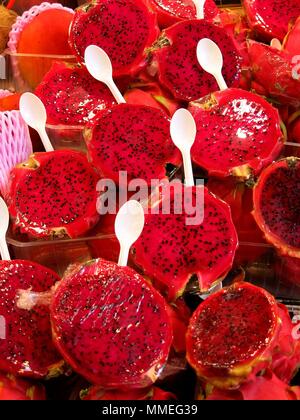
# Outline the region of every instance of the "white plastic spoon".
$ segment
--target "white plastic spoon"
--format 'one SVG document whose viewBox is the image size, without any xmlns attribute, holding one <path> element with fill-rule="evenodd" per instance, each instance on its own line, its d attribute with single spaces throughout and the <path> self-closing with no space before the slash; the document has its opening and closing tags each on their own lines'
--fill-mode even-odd
<svg viewBox="0 0 300 420">
<path fill-rule="evenodd" d="M 224 90 L 228 88 L 223 76 L 222 72 L 223 64 L 223 57 L 221 51 L 216 43 L 211 40 L 207 38 L 202 38 L 198 43 L 196 52 L 198 61 L 201 67 L 208 73 L 214 76 L 216 80 L 220 90 Z"/>
<path fill-rule="evenodd" d="M 204 5 L 206 1 L 207 0 L 193 0 L 194 4 L 196 8 L 196 15 L 197 19 L 204 19 Z"/>
<path fill-rule="evenodd" d="M 181 108 L 175 112 L 172 118 L 170 126 L 170 132 L 172 140 L 175 145 L 180 151 L 182 155 L 184 168 L 185 180 L 185 186 L 194 186 L 194 181 L 192 165 L 191 158 L 191 148 L 195 140 L 197 131 L 195 120 L 189 111 L 185 109 Z"/>
<path fill-rule="evenodd" d="M 26 124 L 38 132 L 46 152 L 50 152 L 54 150 L 46 131 L 46 126 L 47 116 L 45 107 L 41 100 L 34 94 L 29 92 L 25 92 L 21 96 L 19 104 L 20 108 L 20 112 Z"/>
<path fill-rule="evenodd" d="M 6 235 L 9 225 L 9 212 L 6 204 L 2 198 L 0 196 L 0 249 L 1 259 L 4 260 L 9 260 L 11 259 L 6 241 Z"/>
<path fill-rule="evenodd" d="M 93 78 L 107 85 L 113 95 L 118 103 L 126 103 L 118 88 L 114 82 L 113 77 L 113 71 L 111 61 L 109 57 L 104 50 L 99 47 L 95 45 L 91 45 L 86 48 L 84 56 L 87 69 Z"/>
<path fill-rule="evenodd" d="M 144 216 L 144 212 L 143 208 L 141 204 L 135 200 L 129 200 L 120 208 L 115 221 L 115 233 L 120 244 L 120 252 L 119 256 L 118 265 L 123 266 L 127 265 L 130 248 L 133 244 L 139 237 L 143 230 L 145 221 Z"/>
</svg>

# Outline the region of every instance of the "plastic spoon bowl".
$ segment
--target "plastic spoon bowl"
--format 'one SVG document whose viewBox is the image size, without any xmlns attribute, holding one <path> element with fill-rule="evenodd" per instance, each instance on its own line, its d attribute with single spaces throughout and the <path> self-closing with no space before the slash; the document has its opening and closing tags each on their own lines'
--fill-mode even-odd
<svg viewBox="0 0 300 420">
<path fill-rule="evenodd" d="M 201 67 L 208 73 L 214 76 L 218 85 L 220 90 L 224 90 L 228 88 L 223 76 L 222 72 L 223 64 L 223 57 L 221 51 L 216 43 L 211 40 L 207 38 L 202 38 L 198 43 L 196 52 L 198 61 Z"/>
<path fill-rule="evenodd" d="M 0 196 L 0 252 L 2 260 L 9 260 L 11 259 L 6 241 L 6 235 L 9 225 L 9 212 L 6 204 L 2 198 Z"/>
<path fill-rule="evenodd" d="M 135 200 L 129 200 L 120 208 L 115 221 L 115 233 L 118 240 L 120 244 L 120 251 L 118 265 L 123 266 L 127 265 L 130 248 L 133 244 L 139 237 L 142 232 L 145 223 L 144 212 L 143 208 L 141 204 Z"/>
<path fill-rule="evenodd" d="M 194 182 L 192 165 L 191 158 L 191 148 L 194 143 L 196 136 L 197 130 L 195 121 L 193 117 L 189 111 L 185 109 L 181 108 L 175 112 L 172 118 L 170 126 L 170 132 L 172 140 L 175 145 L 180 151 L 182 155 L 184 168 L 185 178 L 185 186 L 194 186 Z"/>
<path fill-rule="evenodd" d="M 46 132 L 46 125 L 47 117 L 46 110 L 43 103 L 37 96 L 30 92 L 22 93 L 19 104 L 20 108 L 20 112 L 26 124 L 38 132 L 46 152 L 50 152 L 54 150 L 49 138 Z"/>
<path fill-rule="evenodd" d="M 204 19 L 204 5 L 206 1 L 207 0 L 193 0 L 194 4 L 196 8 L 196 15 L 197 19 Z"/>
<path fill-rule="evenodd" d="M 119 90 L 115 84 L 113 78 L 113 71 L 111 61 L 109 57 L 104 50 L 99 47 L 95 45 L 91 45 L 86 48 L 84 56 L 87 69 L 93 78 L 107 85 L 115 99 L 116 99 L 117 103 L 126 103 L 125 99 L 124 99 Z"/>
</svg>

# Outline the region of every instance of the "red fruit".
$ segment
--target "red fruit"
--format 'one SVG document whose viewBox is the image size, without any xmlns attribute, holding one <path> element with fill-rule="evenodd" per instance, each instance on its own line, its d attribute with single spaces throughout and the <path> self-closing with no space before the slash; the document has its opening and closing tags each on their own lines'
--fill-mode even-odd
<svg viewBox="0 0 300 420">
<path fill-rule="evenodd" d="M 46 400 L 46 395 L 44 386 L 40 384 L 24 380 L 24 379 L 17 378 L 10 374 L 0 374 L 0 400 L 36 400 Z"/>
<path fill-rule="evenodd" d="M 97 81 L 89 74 L 85 68 L 78 65 L 73 65 L 61 62 L 55 62 L 50 70 L 35 91 L 36 95 L 40 97 L 46 108 L 48 124 L 81 125 L 85 125 L 88 121 L 92 120 L 99 111 L 111 106 L 116 103 L 108 88 L 102 83 Z"/>
<path fill-rule="evenodd" d="M 289 54 L 293 59 L 294 56 L 298 56 L 298 60 L 299 59 L 300 51 L 299 42 L 300 44 L 300 17 L 299 17 L 286 36 L 283 43 L 283 48 L 285 52 Z"/>
<path fill-rule="evenodd" d="M 180 21 L 187 20 L 191 20 L 196 18 L 196 8 L 194 2 L 191 0 L 150 0 L 150 4 L 153 9 L 157 14 L 158 21 L 160 28 L 165 28 L 170 26 Z M 206 20 L 213 20 L 218 14 L 218 9 L 214 1 L 215 0 L 206 0 L 204 4 L 204 16 Z"/>
<path fill-rule="evenodd" d="M 97 195 L 96 187 L 99 177 L 90 166 L 84 154 L 66 149 L 47 153 L 36 153 L 31 156 L 28 161 L 15 167 L 11 175 L 11 186 L 8 201 L 10 213 L 14 221 L 14 228 L 35 237 L 62 237 L 66 236 L 72 238 L 82 235 L 95 225 L 99 219 L 96 207 Z"/>
<path fill-rule="evenodd" d="M 263 232 L 267 241 L 273 245 L 284 255 L 300 258 L 300 232 L 299 215 L 300 209 L 299 205 L 300 201 L 300 158 L 290 157 L 281 160 L 271 165 L 263 171 L 254 189 L 254 210 L 253 214 L 258 225 Z"/>
<path fill-rule="evenodd" d="M 190 188 L 177 182 L 176 186 L 164 185 L 159 199 L 154 200 L 151 207 L 145 217 L 145 226 L 142 234 L 134 246 L 134 257 L 136 264 L 142 268 L 146 274 L 167 288 L 169 299 L 174 300 L 183 293 L 190 278 L 193 274 L 197 275 L 201 291 L 206 291 L 227 274 L 231 267 L 237 246 L 237 234 L 231 219 L 231 213 L 228 205 L 211 194 L 202 186 Z M 202 208 L 204 201 L 204 215 Z M 197 205 L 198 212 L 194 212 Z"/>
<path fill-rule="evenodd" d="M 185 305 L 184 301 L 179 299 L 176 303 L 171 305 L 167 308 L 172 325 L 173 331 L 173 347 L 176 353 L 185 353 L 186 349 L 186 345 L 185 338 L 190 315 L 188 307 Z"/>
<path fill-rule="evenodd" d="M 232 175 L 244 181 L 254 175 L 258 175 L 261 170 L 279 156 L 284 144 L 284 137 L 280 127 L 281 122 L 278 111 L 262 98 L 257 95 L 238 89 L 228 89 L 210 95 L 197 102 L 192 102 L 189 108 L 195 119 L 197 126 L 197 137 L 191 151 L 193 162 L 206 169 L 211 176 L 226 177 Z"/>
<path fill-rule="evenodd" d="M 166 115 L 160 110 L 141 105 L 120 104 L 109 110 L 99 113 L 91 126 L 85 130 L 84 135 L 87 145 L 89 156 L 93 164 L 105 178 L 111 179 L 119 184 L 119 171 L 127 171 L 128 181 L 138 178 L 145 180 L 149 186 L 152 179 L 156 179 L 160 180 L 166 176 L 166 166 L 168 162 L 179 166 L 181 163 L 181 157 L 179 152 L 172 142 L 170 135 L 170 122 Z"/>
<path fill-rule="evenodd" d="M 294 62 L 290 55 L 284 51 L 280 51 L 267 45 L 253 41 L 249 41 L 248 44 L 249 48 L 248 49 L 253 78 L 260 91 L 265 95 L 273 97 L 278 100 L 283 104 L 290 104 L 297 108 L 300 104 L 300 81 L 299 66 L 296 61 Z"/>
<path fill-rule="evenodd" d="M 213 385 L 224 389 L 236 388 L 258 369 L 270 364 L 270 356 L 274 340 L 277 336 L 280 323 L 277 304 L 274 298 L 264 290 L 248 283 L 237 283 L 212 295 L 203 302 L 199 306 L 192 316 L 187 333 L 187 359 L 200 378 L 208 381 Z"/>
<path fill-rule="evenodd" d="M 121 0 L 97 0 L 86 4 L 76 9 L 75 15 L 70 30 L 70 36 L 69 40 L 71 47 L 80 60 L 84 61 L 84 52 L 87 46 L 93 44 L 102 48 L 109 56 L 112 62 L 114 77 L 126 75 L 133 75 L 146 66 L 147 62 L 147 50 L 155 41 L 159 33 L 157 25 L 156 15 L 149 9 L 147 0 L 128 0 L 125 2 Z"/>
<path fill-rule="evenodd" d="M 68 39 L 69 27 L 72 21 L 74 13 L 71 9 L 64 8 L 60 5 L 52 5 L 46 6 L 44 3 L 44 8 L 39 6 L 39 13 L 36 7 L 24 13 L 16 22 L 11 31 L 8 45 L 11 51 L 19 54 L 52 55 L 58 55 L 71 56 L 72 53 L 68 43 Z M 50 69 L 54 59 L 50 57 L 36 57 L 17 56 L 17 63 L 18 69 L 23 80 L 33 89 L 39 84 L 43 77 Z"/>
<path fill-rule="evenodd" d="M 135 389 L 127 391 L 121 390 L 116 390 L 106 391 L 101 387 L 93 386 L 88 389 L 81 392 L 80 396 L 82 400 L 176 400 L 176 397 L 172 393 L 164 391 L 159 388 L 155 387 L 143 389 Z"/>
<path fill-rule="evenodd" d="M 6 111 L 19 110 L 19 102 L 21 94 L 20 93 L 16 93 L 14 94 L 8 95 L 4 97 L 0 98 L 0 111 Z"/>
<path fill-rule="evenodd" d="M 289 122 L 288 133 L 289 131 L 289 140 L 300 144 L 300 111 L 297 111 L 290 117 Z M 297 151 L 298 151 L 299 154 L 299 148 Z"/>
<path fill-rule="evenodd" d="M 229 87 L 237 86 L 239 82 L 241 69 L 241 58 L 231 36 L 227 34 L 226 30 L 203 20 L 191 20 L 178 23 L 163 31 L 157 46 L 153 53 L 153 61 L 152 66 L 158 73 L 159 80 L 163 86 L 169 90 L 177 100 L 191 101 L 196 100 L 214 91 L 218 90 L 218 86 L 215 81 L 214 77 L 205 72 L 197 61 L 196 52 L 196 48 L 199 40 L 206 37 L 211 39 L 218 44 L 223 54 L 224 60 L 223 74 Z"/>
<path fill-rule="evenodd" d="M 44 378 L 42 377 L 52 376 L 59 371 L 59 364 L 61 364 L 61 357 L 57 352 L 52 341 L 49 311 L 46 301 L 32 308 L 28 309 L 22 309 L 19 300 L 21 290 L 30 290 L 30 293 L 36 293 L 45 292 L 52 287 L 60 280 L 56 273 L 38 264 L 27 261 L 17 260 L 12 261 L 0 261 L 0 316 L 1 323 L 0 346 L 0 370 L 27 377 Z"/>
<path fill-rule="evenodd" d="M 282 41 L 288 31 L 289 23 L 295 19 L 300 15 L 300 4 L 298 0 L 243 0 L 243 4 L 251 27 L 257 32 L 257 34 L 267 40 L 271 40 L 273 38 L 277 38 Z"/>
<path fill-rule="evenodd" d="M 235 390 L 225 390 L 212 387 L 208 385 L 205 387 L 208 394 L 206 400 L 297 400 L 297 387 L 290 387 L 284 382 L 277 378 L 270 370 L 267 370 L 263 375 L 255 377 L 250 381 L 241 385 L 239 389 Z"/>
<path fill-rule="evenodd" d="M 51 316 L 54 338 L 57 347 L 74 370 L 96 385 L 100 385 L 105 388 L 124 388 L 129 387 L 136 388 L 149 386 L 157 379 L 167 360 L 172 340 L 172 332 L 165 301 L 154 288 L 147 283 L 142 277 L 129 267 L 120 267 L 114 263 L 100 259 L 89 262 L 69 273 L 56 290 L 51 307 Z"/>
</svg>

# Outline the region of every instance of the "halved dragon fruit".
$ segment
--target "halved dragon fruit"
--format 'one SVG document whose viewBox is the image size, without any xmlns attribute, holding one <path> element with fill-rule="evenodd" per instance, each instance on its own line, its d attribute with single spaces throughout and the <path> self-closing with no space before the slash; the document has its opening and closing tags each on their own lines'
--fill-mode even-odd
<svg viewBox="0 0 300 420">
<path fill-rule="evenodd" d="M 159 199 L 151 203 L 145 218 L 145 227 L 139 239 L 134 245 L 134 251 L 133 256 L 136 264 L 144 270 L 145 274 L 157 281 L 160 285 L 167 289 L 169 299 L 174 300 L 183 293 L 188 282 L 193 274 L 197 275 L 201 292 L 206 291 L 226 275 L 231 268 L 238 242 L 235 228 L 232 221 L 229 205 L 213 196 L 205 187 L 184 187 L 181 183 L 177 183 L 177 188 L 166 183 L 161 190 Z"/>
<path fill-rule="evenodd" d="M 251 26 L 257 33 L 260 36 L 267 40 L 271 40 L 273 38 L 277 38 L 282 41 L 288 31 L 289 25 L 294 20 L 300 15 L 300 4 L 298 0 L 243 0 L 243 4 Z"/>
<path fill-rule="evenodd" d="M 88 3 L 76 9 L 74 18 L 70 28 L 70 37 L 69 39 L 71 47 L 80 60 L 84 61 L 84 54 L 86 47 L 92 44 L 101 47 L 109 56 L 112 62 L 114 77 L 133 75 L 146 66 L 147 62 L 147 50 L 155 41 L 159 34 L 156 16 L 149 7 L 147 0 L 127 0 L 126 2 L 122 0 L 96 0 Z"/>
<path fill-rule="evenodd" d="M 278 111 L 265 100 L 259 96 L 243 90 L 234 88 L 214 93 L 197 102 L 191 102 L 189 108 L 195 119 L 197 126 L 197 136 L 191 152 L 193 162 L 207 170 L 209 175 L 223 177 L 232 175 L 240 179 L 245 180 L 254 175 L 258 175 L 260 171 L 278 157 L 284 145 L 284 136 L 281 130 L 281 123 Z"/>
<path fill-rule="evenodd" d="M 300 201 L 300 158 L 289 157 L 281 160 L 271 165 L 263 171 L 254 189 L 254 217 L 259 227 L 263 232 L 267 240 L 272 244 L 284 255 L 300 258 L 300 232 L 299 213 L 300 209 L 299 205 Z"/>
<path fill-rule="evenodd" d="M 196 370 L 198 376 L 219 388 L 230 389 L 236 388 L 252 374 L 261 370 L 270 364 L 272 349 L 280 327 L 280 320 L 277 303 L 273 297 L 264 290 L 248 283 L 241 283 L 237 282 L 228 288 L 223 289 L 202 302 L 192 316 L 187 335 L 187 358 L 192 367 Z"/>
<path fill-rule="evenodd" d="M 97 223 L 100 218 L 96 208 L 97 196 L 96 187 L 99 177 L 88 162 L 84 154 L 75 151 L 65 150 L 59 150 L 54 152 L 44 153 L 36 153 L 30 156 L 28 161 L 15 167 L 11 174 L 11 184 L 8 199 L 9 210 L 12 217 L 14 228 L 37 238 L 46 237 L 77 237 L 85 233 Z"/>
<path fill-rule="evenodd" d="M 165 28 L 170 26 L 180 21 L 187 20 L 196 19 L 196 9 L 195 4 L 193 0 L 150 0 L 150 4 L 153 9 L 157 14 L 158 21 L 160 28 Z M 210 21 L 214 19 L 218 14 L 218 9 L 214 1 L 215 0 L 206 0 L 204 4 L 204 15 L 205 19 Z"/>
<path fill-rule="evenodd" d="M 218 86 L 213 76 L 205 72 L 197 61 L 196 52 L 197 45 L 200 39 L 205 38 L 209 38 L 218 44 L 222 52 L 224 59 L 223 75 L 229 87 L 238 86 L 241 72 L 241 58 L 236 47 L 233 39 L 224 29 L 203 20 L 189 20 L 178 23 L 163 31 L 161 36 L 153 50 L 153 60 L 150 71 L 158 73 L 160 83 L 172 93 L 175 98 L 179 100 L 190 101 L 196 100 L 212 92 L 218 90 Z"/>
<path fill-rule="evenodd" d="M 52 341 L 49 310 L 46 304 L 40 304 L 31 309 L 23 309 L 24 306 L 20 307 L 19 300 L 22 290 L 29 290 L 34 293 L 46 292 L 56 284 L 60 279 L 53 271 L 38 264 L 27 261 L 19 260 L 11 261 L 0 261 L 0 287 L 1 291 L 0 298 L 0 370 L 27 377 L 42 378 L 52 376 L 60 370 L 62 362 L 61 357 L 57 351 Z"/>
<path fill-rule="evenodd" d="M 104 177 L 111 179 L 119 183 L 119 171 L 127 171 L 128 181 L 139 178 L 143 179 L 150 185 L 151 180 L 156 179 L 160 180 L 166 176 L 166 165 L 170 163 L 176 166 L 181 164 L 181 157 L 179 152 L 172 142 L 170 135 L 170 121 L 163 111 L 150 107 L 141 105 L 121 104 L 109 110 L 99 113 L 91 126 L 85 130 L 84 135 L 91 160 L 94 165 Z"/>
<path fill-rule="evenodd" d="M 296 61 L 286 50 L 279 50 L 264 44 L 248 40 L 248 49 L 250 62 L 252 71 L 253 82 L 253 88 L 259 93 L 265 96 L 269 96 L 278 100 L 283 104 L 291 105 L 297 108 L 300 106 L 300 86 L 299 61 Z"/>
<path fill-rule="evenodd" d="M 77 65 L 61 62 L 54 62 L 51 68 L 35 91 L 36 95 L 41 99 L 45 106 L 47 113 L 47 120 L 48 124 L 61 125 L 84 125 L 95 117 L 98 112 L 115 104 L 115 100 L 106 85 L 94 79 L 84 67 Z"/>
<path fill-rule="evenodd" d="M 172 330 L 167 311 L 167 305 L 161 295 L 138 274 L 129 267 L 120 267 L 114 263 L 99 259 L 81 266 L 72 268 L 55 291 L 51 306 L 51 318 L 55 343 L 65 359 L 73 368 L 77 372 L 91 382 L 104 388 L 145 387 L 151 385 L 159 376 L 167 360 L 172 342 Z"/>
<path fill-rule="evenodd" d="M 46 400 L 46 394 L 45 389 L 43 385 L 35 382 L 33 382 L 16 377 L 10 374 L 0 374 L 0 400 L 4 401 L 31 400 Z"/>
</svg>

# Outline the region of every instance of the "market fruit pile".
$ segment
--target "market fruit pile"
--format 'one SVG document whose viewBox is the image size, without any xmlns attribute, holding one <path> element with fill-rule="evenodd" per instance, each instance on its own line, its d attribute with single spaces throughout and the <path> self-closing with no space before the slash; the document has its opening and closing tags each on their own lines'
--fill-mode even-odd
<svg viewBox="0 0 300 420">
<path fill-rule="evenodd" d="M 257 269 L 272 257 L 272 268 L 293 296 L 288 296 L 296 308 L 300 282 L 300 0 L 243 0 L 240 8 L 219 9 L 213 0 L 205 0 L 203 19 L 197 18 L 197 9 L 193 0 L 94 0 L 76 8 L 72 1 L 42 3 L 26 0 L 25 12 L 17 17 L 15 12 L 1 6 L 0 26 L 7 27 L 0 39 L 7 46 L 16 91 L 2 91 L 0 96 L 1 132 L 1 193 L 8 206 L 11 220 L 9 234 L 15 239 L 41 248 L 30 261 L 13 256 L 11 261 L 0 261 L 0 399 L 161 400 L 165 399 L 232 400 L 300 400 L 300 323 L 277 298 L 281 298 L 275 283 L 261 287 Z M 123 189 L 131 185 L 129 197 L 134 197 L 136 179 L 144 180 L 145 227 L 131 249 L 128 268 L 116 264 L 119 246 L 114 235 L 114 221 Z M 61 150 L 43 152 L 33 133 L 28 131 L 19 112 L 20 94 L 30 89 L 42 100 L 47 113 L 47 128 L 68 145 Z M 182 158 L 170 135 L 171 118 L 178 108 L 187 108 L 194 118 L 197 132 L 191 153 L 195 179 L 205 180 L 193 186 L 185 185 Z M 114 80 L 126 102 L 118 104 L 106 85 L 94 79 L 85 67 L 84 54 L 89 44 L 101 47 L 111 58 Z M 205 72 L 197 60 L 196 49 L 201 38 L 211 38 L 219 47 L 223 56 L 223 75 L 228 88 L 220 91 L 213 76 Z M 114 184 L 113 214 L 103 215 L 105 191 L 99 187 L 105 179 Z M 67 243 L 70 250 L 67 270 L 60 263 L 65 257 L 59 250 L 60 243 Z M 38 260 L 45 251 L 56 264 L 57 272 Z M 72 250 L 82 241 L 86 244 L 77 252 Z M 119 175 L 126 172 L 126 180 Z"/>
</svg>

